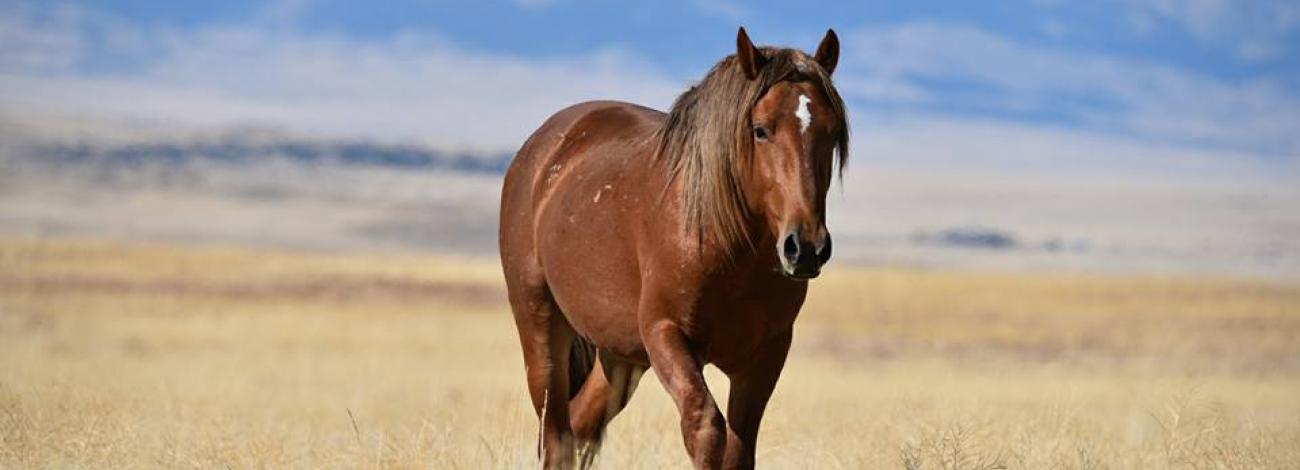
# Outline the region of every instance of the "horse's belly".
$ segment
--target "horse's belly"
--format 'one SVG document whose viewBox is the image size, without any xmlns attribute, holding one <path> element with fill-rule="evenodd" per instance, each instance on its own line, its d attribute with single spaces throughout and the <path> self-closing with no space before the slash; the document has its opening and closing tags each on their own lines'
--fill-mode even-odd
<svg viewBox="0 0 1300 470">
<path fill-rule="evenodd" d="M 624 357 L 635 359 L 646 357 L 639 336 L 637 314 L 640 292 L 640 281 L 633 243 L 620 222 L 617 208 L 599 206 L 602 201 L 588 193 L 597 194 L 606 186 L 598 183 L 593 189 L 577 185 L 555 194 L 539 216 L 537 237 L 539 258 L 552 294 L 569 322 L 577 332 L 600 348 Z"/>
<path fill-rule="evenodd" d="M 622 276 L 601 263 L 585 263 L 574 260 L 557 262 L 560 266 L 547 269 L 549 285 L 557 303 L 576 332 L 600 348 L 621 356 L 634 358 L 646 356 L 641 343 L 637 319 L 638 289 L 618 281 Z"/>
<path fill-rule="evenodd" d="M 591 291 L 570 292 L 566 289 L 560 289 L 565 293 L 557 295 L 557 300 L 566 317 L 576 332 L 601 349 L 629 359 L 641 359 L 646 357 L 640 337 L 637 319 L 636 302 L 631 300 L 635 294 L 614 291 L 600 286 L 591 286 Z"/>
</svg>

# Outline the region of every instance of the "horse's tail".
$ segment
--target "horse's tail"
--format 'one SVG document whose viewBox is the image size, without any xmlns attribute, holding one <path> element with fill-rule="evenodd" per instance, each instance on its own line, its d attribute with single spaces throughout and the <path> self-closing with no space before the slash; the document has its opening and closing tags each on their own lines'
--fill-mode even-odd
<svg viewBox="0 0 1300 470">
<path fill-rule="evenodd" d="M 575 335 L 570 353 L 569 370 L 569 398 L 571 399 L 576 396 L 595 367 L 597 349 L 591 342 L 579 335 Z"/>
</svg>

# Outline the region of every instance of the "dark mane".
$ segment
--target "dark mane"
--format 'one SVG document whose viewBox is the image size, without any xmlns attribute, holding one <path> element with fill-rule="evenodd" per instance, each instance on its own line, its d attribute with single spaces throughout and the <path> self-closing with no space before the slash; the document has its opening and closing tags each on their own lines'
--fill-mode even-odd
<svg viewBox="0 0 1300 470">
<path fill-rule="evenodd" d="M 848 127 L 843 103 L 829 76 L 817 62 L 799 50 L 763 47 L 761 51 L 768 61 L 754 80 L 748 79 L 741 70 L 735 55 L 726 57 L 715 65 L 701 82 L 676 98 L 659 135 L 659 146 L 655 159 L 666 165 L 673 181 L 681 179 L 688 228 L 696 231 L 702 241 L 715 242 L 728 256 L 732 247 L 750 242 L 745 220 L 748 215 L 743 184 L 748 159 L 751 154 L 751 110 L 768 89 L 782 81 L 808 81 L 818 86 L 831 103 L 832 110 L 841 124 L 835 147 L 841 172 L 848 157 Z"/>
</svg>

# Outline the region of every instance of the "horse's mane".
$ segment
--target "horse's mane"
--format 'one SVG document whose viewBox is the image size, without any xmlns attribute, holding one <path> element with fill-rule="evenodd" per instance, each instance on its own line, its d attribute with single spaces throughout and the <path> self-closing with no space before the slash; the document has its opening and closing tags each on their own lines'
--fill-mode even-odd
<svg viewBox="0 0 1300 470">
<path fill-rule="evenodd" d="M 679 96 L 675 101 L 660 132 L 656 159 L 666 165 L 672 180 L 680 179 L 688 228 L 696 231 L 700 240 L 716 242 L 727 257 L 736 245 L 750 243 L 746 220 L 748 213 L 744 192 L 744 176 L 751 154 L 751 111 L 768 89 L 782 81 L 810 81 L 822 90 L 840 124 L 835 146 L 841 173 L 848 156 L 848 125 L 843 103 L 829 76 L 817 62 L 799 50 L 761 47 L 766 62 L 755 79 L 747 79 L 734 54 L 717 62 L 701 82 Z"/>
</svg>

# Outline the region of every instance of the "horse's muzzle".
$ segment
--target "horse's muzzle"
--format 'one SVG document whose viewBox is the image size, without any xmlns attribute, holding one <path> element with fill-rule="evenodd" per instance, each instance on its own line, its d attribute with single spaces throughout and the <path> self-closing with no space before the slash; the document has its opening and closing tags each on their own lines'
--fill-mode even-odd
<svg viewBox="0 0 1300 470">
<path fill-rule="evenodd" d="M 832 248 L 831 238 L 828 232 L 824 232 L 823 239 L 815 243 L 802 237 L 799 230 L 792 230 L 786 234 L 778 250 L 784 275 L 797 279 L 812 279 L 818 277 L 821 267 L 830 259 Z"/>
</svg>

